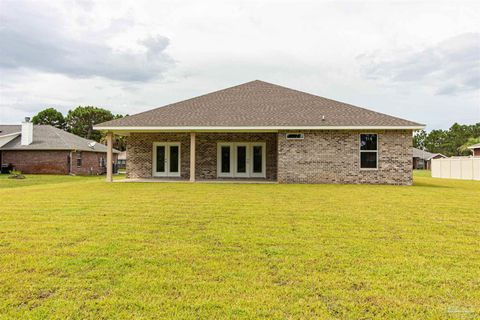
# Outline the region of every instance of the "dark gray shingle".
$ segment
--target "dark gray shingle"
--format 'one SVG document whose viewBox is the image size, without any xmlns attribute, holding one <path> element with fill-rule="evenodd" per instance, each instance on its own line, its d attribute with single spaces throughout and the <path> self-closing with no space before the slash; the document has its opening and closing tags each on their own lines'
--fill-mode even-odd
<svg viewBox="0 0 480 320">
<path fill-rule="evenodd" d="M 59 129 L 49 125 L 33 125 L 33 142 L 29 145 L 21 145 L 21 136 L 19 136 L 0 148 L 0 150 L 74 150 L 96 152 L 106 152 L 107 148 L 104 144 L 96 143 L 92 148 L 88 145 L 93 142 L 93 140 L 89 140 Z M 114 149 L 115 154 L 119 152 Z M 21 132 L 21 126 L 16 126 L 19 127 Z"/>
<path fill-rule="evenodd" d="M 385 127 L 406 126 L 424 126 L 421 124 L 376 112 L 344 103 L 265 82 L 257 80 L 240 85 L 172 104 L 134 115 L 96 125 L 96 127 L 153 127 L 157 126 L 166 127 L 202 127 L 206 126 L 249 127 L 312 126 L 332 127 L 343 126 L 381 126 Z"/>
</svg>

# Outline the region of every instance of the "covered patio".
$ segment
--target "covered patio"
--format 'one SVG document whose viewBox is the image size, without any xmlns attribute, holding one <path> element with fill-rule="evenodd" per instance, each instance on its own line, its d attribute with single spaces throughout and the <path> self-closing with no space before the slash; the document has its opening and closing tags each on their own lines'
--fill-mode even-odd
<svg viewBox="0 0 480 320">
<path fill-rule="evenodd" d="M 164 182 L 241 182 L 245 183 L 276 182 L 277 178 L 278 149 L 276 132 L 224 132 L 186 131 L 132 132 L 121 131 L 117 132 L 107 132 L 107 163 L 110 167 L 112 163 L 110 153 L 113 149 L 113 134 L 126 135 L 127 145 L 126 181 L 147 182 L 153 181 Z M 107 181 L 112 182 L 111 171 L 108 167 Z"/>
</svg>

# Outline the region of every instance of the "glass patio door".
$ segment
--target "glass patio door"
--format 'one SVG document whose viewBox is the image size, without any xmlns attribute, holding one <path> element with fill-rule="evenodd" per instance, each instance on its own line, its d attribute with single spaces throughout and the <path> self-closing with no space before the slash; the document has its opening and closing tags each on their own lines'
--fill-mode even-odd
<svg viewBox="0 0 480 320">
<path fill-rule="evenodd" d="M 234 145 L 235 157 L 235 169 L 234 176 L 237 177 L 249 177 L 250 169 L 250 159 L 249 154 L 250 149 L 248 144 L 236 144 Z"/>
<path fill-rule="evenodd" d="M 217 152 L 217 177 L 233 177 L 234 160 L 233 153 L 233 145 L 226 143 L 222 143 L 218 145 Z"/>
<path fill-rule="evenodd" d="M 239 142 L 234 143 L 218 143 L 217 150 L 217 176 L 220 177 L 243 178 L 248 178 L 252 177 L 265 178 L 266 174 L 265 142 L 254 143 L 248 142 L 243 143 Z"/>
<path fill-rule="evenodd" d="M 154 143 L 153 150 L 153 176 L 164 177 L 180 177 L 180 143 L 158 143 Z"/>
<path fill-rule="evenodd" d="M 253 177 L 265 177 L 266 164 L 265 157 L 265 144 L 259 143 L 261 144 L 252 144 L 251 149 L 252 156 L 251 163 L 251 172 L 250 176 Z"/>
</svg>

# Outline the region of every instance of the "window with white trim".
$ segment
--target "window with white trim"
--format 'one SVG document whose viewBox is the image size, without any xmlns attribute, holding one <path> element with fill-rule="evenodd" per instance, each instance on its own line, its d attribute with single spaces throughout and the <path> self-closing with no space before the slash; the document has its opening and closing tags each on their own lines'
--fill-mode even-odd
<svg viewBox="0 0 480 320">
<path fill-rule="evenodd" d="M 76 154 L 76 163 L 77 167 L 81 167 L 82 165 L 82 152 L 77 151 Z"/>
<path fill-rule="evenodd" d="M 378 169 L 378 134 L 360 134 L 360 169 Z"/>
<path fill-rule="evenodd" d="M 105 167 L 106 166 L 106 162 L 104 157 L 102 155 L 99 160 L 99 164 L 101 168 Z"/>
</svg>

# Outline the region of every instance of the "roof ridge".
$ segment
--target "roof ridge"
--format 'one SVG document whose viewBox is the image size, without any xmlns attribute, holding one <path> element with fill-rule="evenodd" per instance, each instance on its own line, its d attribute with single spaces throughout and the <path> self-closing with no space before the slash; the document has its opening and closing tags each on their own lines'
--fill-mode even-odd
<svg viewBox="0 0 480 320">
<path fill-rule="evenodd" d="M 119 119 L 112 120 L 95 125 L 96 128 L 108 129 L 129 124 L 136 126 L 155 126 L 159 124 L 166 126 L 242 126 L 318 126 L 323 127 L 334 126 L 381 126 L 390 127 L 401 126 L 424 127 L 424 125 L 408 120 L 318 95 L 259 80 L 254 80 L 233 86 L 232 86 L 151 109 Z"/>
<path fill-rule="evenodd" d="M 54 129 L 53 131 L 60 139 L 64 144 L 67 149 L 69 146 L 68 144 L 63 138 L 57 131 L 57 130 L 62 131 L 64 130 L 62 130 L 57 128 L 50 125 L 38 125 L 40 126 L 44 126 L 49 128 L 50 129 Z"/>
<path fill-rule="evenodd" d="M 261 82 L 268 83 L 260 80 L 252 80 L 254 81 L 249 81 L 244 83 L 221 89 L 213 91 L 203 94 L 182 100 L 174 102 L 168 104 L 144 111 L 131 115 L 127 117 L 131 117 L 139 115 L 156 110 L 162 108 L 172 107 L 180 103 L 187 102 L 191 100 L 199 98 L 210 95 L 211 94 L 217 93 L 228 90 L 245 85 L 251 83 L 257 82 Z M 120 119 L 114 119 L 107 122 L 109 122 L 117 120 L 121 120 L 123 118 L 118 118 Z"/>
</svg>

